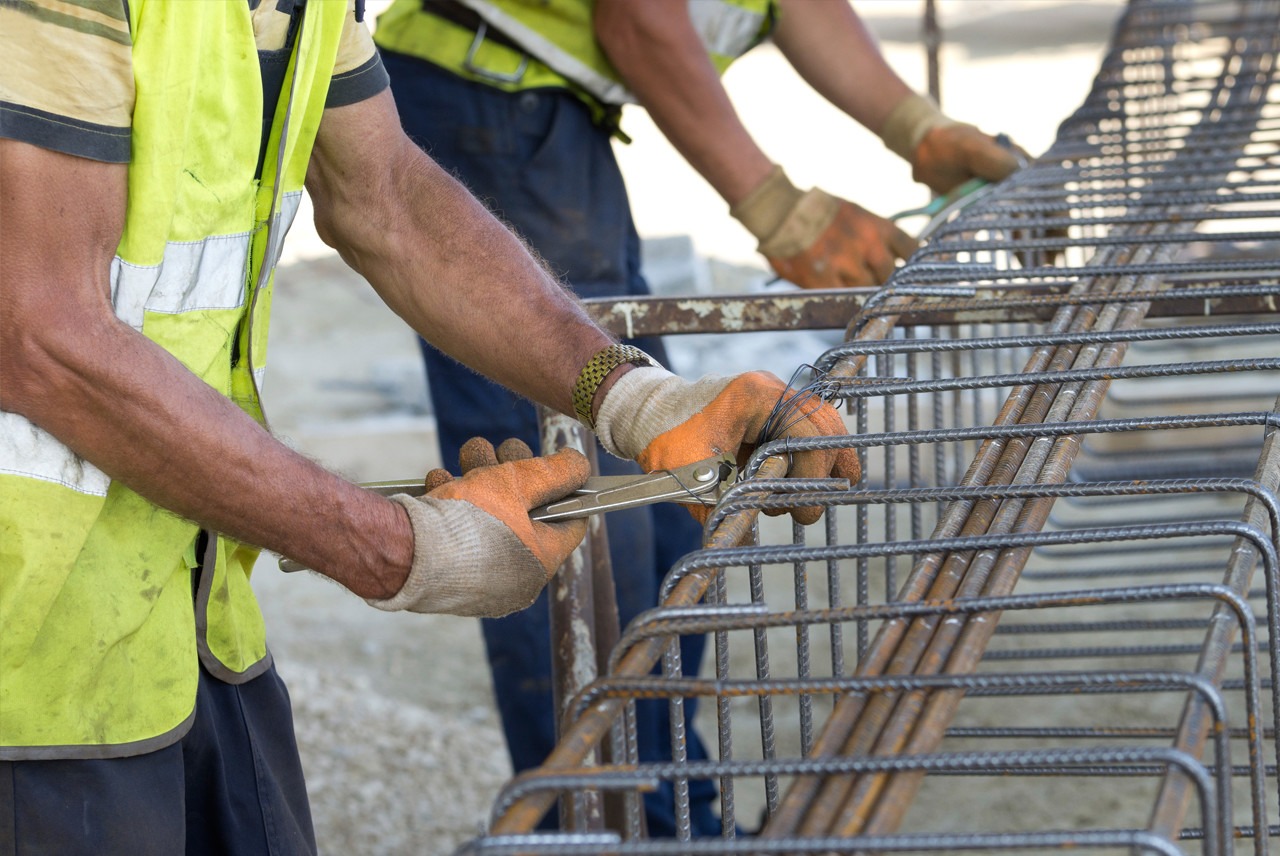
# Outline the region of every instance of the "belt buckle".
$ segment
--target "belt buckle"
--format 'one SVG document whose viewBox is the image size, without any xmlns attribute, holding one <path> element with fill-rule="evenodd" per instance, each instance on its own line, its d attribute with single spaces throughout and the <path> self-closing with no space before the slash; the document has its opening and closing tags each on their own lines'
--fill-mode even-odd
<svg viewBox="0 0 1280 856">
<path fill-rule="evenodd" d="M 522 55 L 518 68 L 513 73 L 502 73 L 483 68 L 476 64 L 476 55 L 487 34 L 487 23 L 481 20 L 463 63 L 465 69 L 478 76 L 500 83 L 515 84 L 521 81 L 526 71 L 528 63 L 528 55 Z"/>
</svg>

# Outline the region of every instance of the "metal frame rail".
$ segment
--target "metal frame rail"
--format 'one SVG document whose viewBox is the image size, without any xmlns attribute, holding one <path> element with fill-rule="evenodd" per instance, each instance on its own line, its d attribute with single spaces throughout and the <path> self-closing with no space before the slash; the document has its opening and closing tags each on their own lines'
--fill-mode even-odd
<svg viewBox="0 0 1280 856">
<path fill-rule="evenodd" d="M 617 634 L 609 631 L 607 571 L 597 533 L 557 580 L 556 601 L 599 632 L 602 653 L 561 646 L 562 740 L 543 766 L 514 778 L 496 799 L 490 833 L 465 845 L 461 853 L 693 853 L 1034 852 L 1070 848 L 1115 852 L 1266 853 L 1279 832 L 1280 634 L 1280 125 L 1280 0 L 1130 0 L 1087 100 L 1063 125 L 1047 154 L 932 231 L 926 245 L 880 290 L 751 299 L 620 302 L 591 308 L 621 334 L 700 332 L 847 325 L 845 340 L 809 367 L 849 405 L 848 436 L 762 445 L 707 524 L 705 544 L 668 573 L 662 603 Z M 809 448 L 857 448 L 864 471 L 856 486 L 784 479 L 787 456 Z M 666 698 L 673 714 L 671 760 L 637 763 L 634 700 Z M 664 779 L 675 784 L 678 839 L 648 840 L 639 796 Z M 706 778 L 719 783 L 722 838 L 690 839 L 689 784 Z M 676 640 L 687 633 L 712 635 L 714 678 L 684 676 Z M 772 515 L 791 502 L 826 507 L 822 523 L 806 528 Z M 687 758 L 687 728 L 713 735 L 716 760 Z M 563 833 L 531 832 L 559 800 Z M 581 442 L 564 423 L 548 422 L 547 442 Z"/>
</svg>

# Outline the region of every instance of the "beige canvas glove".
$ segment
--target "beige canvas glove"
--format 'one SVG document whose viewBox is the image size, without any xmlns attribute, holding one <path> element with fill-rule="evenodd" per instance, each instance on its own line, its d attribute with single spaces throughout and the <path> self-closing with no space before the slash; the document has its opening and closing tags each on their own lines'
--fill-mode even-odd
<svg viewBox="0 0 1280 856">
<path fill-rule="evenodd" d="M 591 469 L 585 457 L 574 450 L 563 450 L 547 457 L 534 458 L 525 443 L 509 440 L 496 451 L 486 440 L 474 437 L 459 452 L 463 478 L 455 479 L 443 470 L 433 470 L 427 477 L 428 494 L 417 499 L 401 493 L 392 497 L 408 514 L 415 537 L 413 567 L 399 593 L 387 599 L 367 601 L 379 609 L 495 618 L 529 607 L 558 568 L 583 539 L 588 525 L 584 519 L 544 523 L 530 520 L 528 511 L 567 495 L 584 483 Z"/>
<path fill-rule="evenodd" d="M 750 372 L 732 377 L 709 376 L 690 382 L 661 368 L 646 367 L 629 370 L 609 390 L 599 410 L 596 429 L 603 446 L 615 456 L 636 459 L 647 472 L 670 469 L 726 452 L 731 453 L 743 464 L 754 449 L 774 407 L 790 390 L 778 377 L 766 372 Z M 836 436 L 848 433 L 841 418 L 831 405 L 813 396 L 799 403 L 773 439 L 788 437 Z M 801 478 L 842 477 L 856 483 L 861 473 L 854 449 L 811 451 L 793 454 L 789 475 Z M 790 508 L 790 512 L 799 523 L 810 524 L 821 518 L 821 507 Z M 709 509 L 694 505 L 689 510 L 701 521 L 705 521 Z M 787 510 L 769 511 L 779 515 Z"/>
<path fill-rule="evenodd" d="M 884 283 L 892 273 L 897 259 L 909 257 L 918 243 L 890 221 L 818 188 L 803 191 L 793 185 L 781 167 L 775 167 L 768 177 L 729 212 L 760 241 L 757 248 L 778 275 L 803 288 L 810 289 L 867 286 Z"/>
</svg>

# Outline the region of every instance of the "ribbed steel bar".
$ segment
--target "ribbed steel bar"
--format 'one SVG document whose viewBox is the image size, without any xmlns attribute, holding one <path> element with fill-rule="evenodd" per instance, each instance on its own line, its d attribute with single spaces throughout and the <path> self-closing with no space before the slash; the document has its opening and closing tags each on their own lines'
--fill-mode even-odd
<svg viewBox="0 0 1280 856">
<path fill-rule="evenodd" d="M 617 640 L 619 622 L 611 577 L 597 573 L 597 564 L 602 561 L 608 566 L 607 538 L 602 521 L 597 518 L 589 523 L 595 530 L 573 554 L 550 583 L 550 622 L 554 652 L 552 673 L 555 721 L 561 730 L 572 720 L 563 716 L 564 705 L 572 697 L 597 675 L 597 649 L 594 643 L 598 627 L 610 645 Z M 589 456 L 594 456 L 594 443 L 588 445 L 588 437 L 576 420 L 548 411 L 540 413 L 541 443 L 544 449 L 573 448 Z M 570 830 L 599 830 L 604 828 L 603 806 L 591 793 L 576 793 L 561 804 L 560 827 Z M 600 605 L 612 604 L 612 614 L 597 615 Z M 608 587 L 598 596 L 594 589 L 598 581 Z"/>
<path fill-rule="evenodd" d="M 1155 831 L 1172 836 L 1179 828 L 1185 804 L 1180 791 L 1185 782 L 1176 775 L 1166 778 L 1160 799 L 1153 813 L 1152 826 Z M 884 793 L 880 815 L 864 824 L 858 821 L 844 828 L 875 833 L 895 828 L 900 821 L 904 795 L 908 796 L 920 777 L 907 780 L 895 791 L 891 785 Z M 1225 663 L 1224 651 L 1230 643 L 1230 635 L 1212 631 L 1206 640 L 1197 670 L 1220 680 Z M 1179 740 L 1175 745 L 1197 753 L 1206 733 L 1206 726 L 1199 717 L 1200 710 L 1194 702 L 1189 702 Z M 1264 43 L 1269 41 L 1270 53 L 1258 50 L 1256 41 L 1236 51 L 1236 58 L 1244 55 L 1242 66 L 1253 65 L 1269 73 L 1275 48 L 1276 30 L 1272 29 L 1270 36 L 1264 36 Z M 1234 150 L 1228 158 L 1196 158 L 1184 139 L 1183 146 L 1174 155 L 1182 159 L 1189 153 L 1201 172 L 1217 175 L 1225 173 L 1240 157 Z M 1228 581 L 1245 591 L 1255 562 L 1236 553 L 1227 574 Z M 1177 228 L 1178 222 L 1164 229 L 1164 234 L 1152 235 L 1145 229 L 1140 236 L 1143 247 L 1179 238 L 1185 243 L 1186 228 Z M 946 721 L 953 713 L 957 696 L 935 696 L 926 702 L 937 712 L 934 721 Z M 912 742 L 899 745 L 899 751 L 924 751 L 938 739 L 935 732 L 916 731 Z M 1231 87 L 1225 102 L 1260 104 L 1256 91 L 1244 93 Z M 1092 239 L 1093 247 L 1103 246 L 1115 238 L 1117 244 L 1129 245 L 1133 239 L 1128 236 Z M 1208 134 L 1202 126 L 1190 131 L 1203 141 L 1210 137 L 1214 138 L 1214 150 L 1220 151 L 1216 133 Z M 985 626 L 980 626 L 976 638 L 981 645 L 991 637 Z M 976 660 L 968 655 L 959 667 L 976 668 Z M 1186 211 L 1171 211 L 1171 220 L 1181 221 Z M 1265 838 L 1254 839 L 1259 852 L 1265 852 Z M 1221 76 L 1216 83 L 1220 90 L 1227 89 Z M 961 242 L 960 251 L 973 249 L 965 242 Z M 1273 10 L 1272 24 L 1278 21 Z M 954 659 L 947 667 L 955 668 Z"/>
<path fill-rule="evenodd" d="M 765 836 L 813 835 L 834 832 L 850 834 L 863 824 L 886 782 L 883 776 L 860 779 L 797 780 L 779 814 L 761 831 Z M 924 699 L 917 693 L 895 699 L 884 695 L 867 700 L 852 698 L 837 706 L 814 753 L 858 754 L 899 752 L 917 722 Z M 868 656 L 859 664 L 860 673 L 898 673 L 941 668 L 952 654 L 960 627 L 931 620 L 918 620 L 907 626 L 886 622 Z M 916 561 L 907 589 L 899 594 L 900 599 L 961 597 L 1005 593 L 1001 590 L 985 590 L 997 557 L 933 553 Z M 1036 479 L 1050 449 L 1039 445 L 1040 463 L 1023 468 L 1036 444 L 1013 440 L 1001 449 L 991 446 L 990 469 L 981 466 L 981 453 L 965 476 L 964 484 L 1010 483 L 1024 471 Z M 948 506 L 960 534 L 979 534 L 1014 527 L 1023 504 L 981 500 Z M 1027 385 L 1013 390 L 996 423 L 1049 420 L 1059 391 Z M 1119 316 L 1114 304 L 1096 311 L 1090 306 L 1063 308 L 1059 316 L 1064 333 L 1097 324 L 1113 326 Z M 1040 347 L 1025 367 L 1026 371 L 1061 371 L 1073 366 L 1084 349 L 1073 346 Z M 1135 281 L 1122 277 L 1107 286 L 1079 286 L 1084 289 L 1135 291 Z M 945 538 L 950 534 L 945 520 L 935 530 L 935 538 Z M 1056 422 L 1069 415 L 1071 399 L 1061 398 L 1065 410 L 1057 415 Z M 1110 365 L 1118 365 L 1121 346 L 1113 346 Z M 976 640 L 968 650 L 980 655 L 982 643 Z M 1087 365 L 1099 359 L 1096 351 L 1083 359 Z M 1066 437 L 1064 448 L 1075 449 L 1074 440 Z M 970 567 L 975 558 L 980 563 L 970 576 Z M 1041 507 L 1047 515 L 1047 503 L 1032 500 Z"/>
<path fill-rule="evenodd" d="M 520 835 L 499 835 L 469 842 L 458 852 L 459 856 L 475 854 L 574 856 L 598 856 L 603 853 L 636 856 L 679 856 L 705 854 L 811 854 L 885 852 L 988 852 L 1039 850 L 1125 849 L 1135 852 L 1178 856 L 1183 852 L 1174 843 L 1142 830 L 1117 830 L 1113 831 L 1052 832 L 1017 834 L 942 834 L 847 838 L 829 838 L 771 842 L 758 839 L 731 841 L 655 841 L 621 844 L 616 836 Z"/>
<path fill-rule="evenodd" d="M 656 780 L 672 780 L 682 777 L 709 778 L 724 776 L 809 775 L 895 772 L 960 771 L 979 774 L 989 771 L 1002 776 L 1009 770 L 1026 769 L 1037 773 L 1047 768 L 1079 768 L 1083 773 L 1098 774 L 1113 765 L 1152 765 L 1177 768 L 1195 783 L 1210 843 L 1221 846 L 1224 830 L 1214 828 L 1219 820 L 1216 788 L 1210 772 L 1194 758 L 1181 751 L 1165 747 L 1083 747 L 1079 748 L 921 754 L 910 756 L 835 757 L 764 761 L 694 761 L 683 765 L 651 763 L 625 768 L 616 767 L 587 774 L 567 773 L 542 769 L 521 773 L 505 786 L 494 808 L 497 813 L 537 792 L 551 792 L 568 787 L 608 787 L 647 786 Z M 1143 681 L 1135 681 L 1135 687 L 1146 689 Z"/>
<path fill-rule="evenodd" d="M 1159 834 L 1172 835 L 1177 831 L 1190 798 L 1189 784 L 1183 777 L 1169 776 L 1164 779 L 1159 800 L 1153 810 L 1151 828 Z M 1229 648 L 1233 640 L 1230 624 L 1214 622 L 1205 637 L 1203 652 L 1197 664 L 1197 672 L 1220 684 L 1225 675 L 1226 657 L 1223 652 Z M 1280 682 L 1277 678 L 1277 642 L 1280 638 L 1280 596 L 1275 575 L 1265 574 L 1270 632 L 1268 641 L 1271 649 L 1273 710 L 1280 714 Z M 1225 583 L 1235 591 L 1248 591 L 1257 561 L 1252 545 L 1242 542 L 1233 552 L 1225 574 Z M 1270 492 L 1280 487 L 1280 447 L 1276 443 L 1277 432 L 1272 431 L 1266 439 L 1255 476 L 1261 486 Z M 1209 727 L 1203 706 L 1190 699 L 1185 710 L 1178 740 L 1173 745 L 1194 747 L 1206 738 Z M 1257 525 L 1270 514 L 1255 497 L 1251 497 L 1245 508 L 1244 519 Z M 1272 516 L 1270 520 L 1273 544 L 1280 534 Z M 1255 804 L 1255 815 L 1261 824 L 1265 816 L 1264 809 Z M 1276 745 L 1276 761 L 1280 767 L 1280 745 Z M 1254 841 L 1266 843 L 1266 836 L 1258 836 Z M 1276 406 L 1280 413 L 1280 399 Z"/>
<path fill-rule="evenodd" d="M 1264 737 L 1276 753 L 1276 726 L 1262 734 L 1257 694 L 1270 687 L 1272 723 L 1280 713 L 1280 598 L 1276 591 L 1276 402 L 1280 323 L 1280 109 L 1274 60 L 1280 37 L 1278 0 L 1130 0 L 1084 106 L 1062 125 L 1053 148 L 1034 164 L 933 228 L 924 247 L 878 292 L 678 301 L 625 301 L 597 310 L 621 334 L 844 326 L 831 318 L 856 312 L 847 342 L 819 361 L 840 396 L 855 403 L 856 436 L 764 446 L 709 523 L 708 547 L 678 564 L 664 586 L 664 605 L 627 628 L 602 675 L 579 695 L 565 738 L 538 773 L 539 787 L 512 793 L 494 819 L 493 852 L 878 852 L 1092 846 L 1180 853 L 1179 840 L 1225 854 L 1242 835 L 1262 854 L 1275 831 L 1266 818 Z M 1150 781 L 1155 787 L 1146 831 L 1119 827 L 998 835 L 897 832 L 927 777 L 965 775 L 965 770 L 920 759 L 984 758 L 983 771 L 1044 778 L 1079 774 Z M 1152 726 L 955 726 L 962 701 L 1001 695 L 981 685 L 983 664 L 1020 663 L 1034 685 L 1069 679 L 1059 663 L 1085 658 L 1109 681 L 1137 660 L 1178 661 L 1171 680 L 1236 696 L 1186 692 L 1179 721 Z M 501 837 L 531 830 L 559 793 L 636 793 L 657 774 L 682 788 L 691 778 L 716 777 L 723 795 L 724 840 L 659 843 L 632 839 Z M 1079 580 L 1099 602 L 1125 589 L 1125 578 L 1213 580 L 1236 600 L 1186 616 L 1174 610 L 1104 621 L 1090 618 L 997 624 L 1017 586 Z M 944 740 L 998 738 L 1112 739 L 1117 752 L 1078 765 L 1041 758 L 1003 765 L 990 747 L 965 753 L 940 752 Z M 672 700 L 676 750 L 671 764 L 641 771 L 627 765 L 630 700 L 649 691 Z M 851 490 L 792 484 L 790 497 L 775 496 L 789 453 L 843 445 L 861 450 L 865 479 Z M 714 695 L 721 760 L 696 765 L 683 756 L 684 696 Z M 829 506 L 824 528 L 791 530 L 792 548 L 757 543 L 757 515 L 789 500 Z M 685 679 L 672 640 L 694 632 L 714 632 L 717 681 Z M 747 842 L 736 839 L 745 779 L 764 784 L 765 827 Z M 758 747 L 737 748 L 739 697 L 757 698 Z M 1237 823 L 1229 790 L 1232 775 L 1247 777 L 1249 824 Z M 788 578 L 799 613 L 775 602 L 773 564 Z M 824 566 L 828 610 L 815 608 L 809 564 Z M 751 607 L 731 605 L 735 565 L 746 569 Z M 625 751 L 601 766 L 589 758 L 612 731 Z M 843 658 L 845 625 L 861 636 L 852 673 Z M 1159 740 L 1167 762 L 1138 760 L 1140 740 Z M 830 677 L 816 673 L 818 627 L 830 652 Z M 1263 598 L 1267 645 L 1239 623 L 1253 620 Z M 804 686 L 792 720 L 771 699 L 791 697 L 788 687 Z M 1249 763 L 1230 766 L 1230 739 L 1246 741 Z M 1084 634 L 1088 641 L 1034 644 L 1044 634 Z M 747 639 L 747 679 L 733 653 L 740 637 Z M 896 580 L 894 556 L 911 561 L 905 580 Z M 840 681 L 889 682 L 861 692 Z M 1269 677 L 1252 665 L 1261 651 L 1269 657 Z M 1198 640 L 1149 638 L 1168 633 L 1198 634 Z M 994 640 L 1033 642 L 989 651 Z M 1137 495 L 1160 506 L 1132 511 Z M 794 644 L 774 649 L 785 626 Z M 646 677 L 666 653 L 663 675 Z M 1200 759 L 1208 752 L 1218 789 Z M 1104 418 L 1112 404 L 1129 417 Z M 826 545 L 804 546 L 819 531 Z"/>
</svg>

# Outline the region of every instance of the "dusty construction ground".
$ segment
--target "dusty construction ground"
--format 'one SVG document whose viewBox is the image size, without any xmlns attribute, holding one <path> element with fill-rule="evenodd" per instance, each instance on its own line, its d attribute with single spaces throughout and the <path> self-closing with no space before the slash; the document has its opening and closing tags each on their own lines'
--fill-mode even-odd
<svg viewBox="0 0 1280 856">
<path fill-rule="evenodd" d="M 372 609 L 334 585 L 306 574 L 285 575 L 265 556 L 254 579 L 267 615 L 269 640 L 291 692 L 322 852 L 332 854 L 445 854 L 480 829 L 495 791 L 510 773 L 496 720 L 476 622 L 442 616 L 388 615 Z M 418 475 L 438 464 L 414 339 L 363 283 L 310 235 L 305 208 L 286 249 L 289 265 L 279 272 L 266 395 L 275 431 L 296 447 L 357 481 Z M 948 42 L 943 57 L 943 103 L 950 113 L 990 130 L 1004 130 L 1034 153 L 1045 149 L 1059 121 L 1079 103 L 1091 79 L 1119 5 L 1117 1 L 945 0 L 940 4 Z M 923 193 L 875 139 L 833 111 L 793 76 L 776 52 L 766 46 L 736 65 L 726 80 L 749 126 L 798 183 L 819 184 L 885 214 L 921 203 Z M 723 204 L 662 140 L 642 113 L 631 111 L 626 124 L 636 143 L 620 151 L 642 236 L 691 235 L 696 260 L 679 240 L 654 261 L 650 276 L 667 290 L 719 287 L 739 293 L 764 281 L 748 235 L 726 216 Z M 689 375 L 764 364 L 783 376 L 819 351 L 813 338 L 774 338 L 765 358 L 755 342 L 748 357 L 730 341 L 680 343 L 677 369 Z M 890 60 L 912 84 L 923 89 L 922 51 L 916 42 L 921 4 L 912 0 L 877 0 L 859 5 Z M 786 105 L 786 122 L 775 119 L 778 105 Z"/>
</svg>

